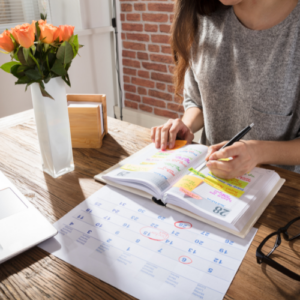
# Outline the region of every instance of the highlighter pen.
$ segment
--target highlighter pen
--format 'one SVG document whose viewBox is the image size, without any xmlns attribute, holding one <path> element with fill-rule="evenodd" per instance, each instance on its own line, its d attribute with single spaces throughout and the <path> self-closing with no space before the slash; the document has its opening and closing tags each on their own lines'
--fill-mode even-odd
<svg viewBox="0 0 300 300">
<path fill-rule="evenodd" d="M 254 123 L 251 124 L 242 130 L 237 134 L 228 142 L 221 148 L 218 151 L 223 149 L 234 144 L 234 143 L 238 141 L 246 135 L 251 129 L 254 125 Z M 196 170 L 200 172 L 206 165 L 207 162 L 205 160 Z"/>
</svg>

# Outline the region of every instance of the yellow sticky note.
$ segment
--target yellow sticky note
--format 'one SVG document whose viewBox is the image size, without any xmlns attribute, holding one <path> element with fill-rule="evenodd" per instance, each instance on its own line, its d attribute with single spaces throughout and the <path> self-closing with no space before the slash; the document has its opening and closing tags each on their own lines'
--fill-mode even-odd
<svg viewBox="0 0 300 300">
<path fill-rule="evenodd" d="M 187 141 L 185 140 L 177 140 L 176 139 L 175 144 L 173 148 L 166 147 L 168 148 L 165 150 L 175 150 L 180 148 L 186 145 L 187 143 Z"/>
<path fill-rule="evenodd" d="M 137 165 L 129 164 L 125 164 L 125 165 L 121 167 L 121 169 L 129 171 L 140 172 L 147 172 L 153 168 L 153 166 Z"/>
<path fill-rule="evenodd" d="M 220 178 L 216 177 L 217 176 L 211 175 L 217 178 L 219 180 L 223 181 L 240 188 L 244 189 L 249 183 L 238 179 L 236 178 L 231 179 L 227 180 Z M 209 173 L 211 174 L 211 172 Z"/>
<path fill-rule="evenodd" d="M 156 165 L 156 163 L 150 162 L 142 162 L 141 165 Z"/>
<path fill-rule="evenodd" d="M 174 186 L 175 187 L 181 187 L 189 191 L 190 191 L 194 190 L 197 186 L 203 182 L 203 180 L 199 178 L 190 175 L 186 175 L 180 179 Z"/>
</svg>

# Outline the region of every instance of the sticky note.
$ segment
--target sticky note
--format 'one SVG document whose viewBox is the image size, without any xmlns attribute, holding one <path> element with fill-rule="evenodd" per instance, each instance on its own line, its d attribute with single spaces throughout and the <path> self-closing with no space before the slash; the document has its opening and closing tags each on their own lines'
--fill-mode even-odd
<svg viewBox="0 0 300 300">
<path fill-rule="evenodd" d="M 220 178 L 219 178 L 215 176 L 210 172 L 210 173 L 212 177 L 216 178 L 222 182 L 225 182 L 230 184 L 243 189 L 250 183 L 248 182 L 246 182 L 236 178 L 231 179 L 227 180 Z"/>
<path fill-rule="evenodd" d="M 176 140 L 175 143 L 174 147 L 172 148 L 167 147 L 166 150 L 175 150 L 180 148 L 186 145 L 187 143 L 187 141 L 185 140 Z"/>
<path fill-rule="evenodd" d="M 148 172 L 149 170 L 153 169 L 154 166 L 137 165 L 129 164 L 125 164 L 125 165 L 121 167 L 121 169 L 129 171 L 138 172 Z"/>
<path fill-rule="evenodd" d="M 156 165 L 156 163 L 152 162 L 142 162 L 141 165 Z"/>
<path fill-rule="evenodd" d="M 188 196 L 195 199 L 200 200 L 202 199 L 200 196 L 190 191 L 189 191 L 182 187 L 181 186 L 179 190 Z"/>
<path fill-rule="evenodd" d="M 201 179 L 190 175 L 186 175 L 180 179 L 174 186 L 175 187 L 181 187 L 189 191 L 190 191 L 194 190 L 197 186 L 203 182 Z"/>
</svg>

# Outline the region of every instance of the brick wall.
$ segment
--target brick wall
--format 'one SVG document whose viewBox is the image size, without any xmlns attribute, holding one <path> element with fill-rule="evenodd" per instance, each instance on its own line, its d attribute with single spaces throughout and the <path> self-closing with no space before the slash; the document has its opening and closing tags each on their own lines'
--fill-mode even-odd
<svg viewBox="0 0 300 300">
<path fill-rule="evenodd" d="M 122 63 L 124 78 L 124 102 L 126 107 L 144 111 L 168 118 L 177 118 L 182 116 L 183 110 L 179 97 L 174 96 L 172 75 L 173 67 L 173 61 L 169 44 L 169 36 L 170 28 L 173 18 L 173 11 L 174 5 L 172 0 L 163 0 L 159 2 L 139 0 L 120 0 L 121 11 L 122 39 Z"/>
</svg>

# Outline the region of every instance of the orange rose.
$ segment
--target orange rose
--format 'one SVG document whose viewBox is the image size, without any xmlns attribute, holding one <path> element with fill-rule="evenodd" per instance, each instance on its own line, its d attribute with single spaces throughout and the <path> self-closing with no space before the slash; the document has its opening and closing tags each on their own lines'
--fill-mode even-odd
<svg viewBox="0 0 300 300">
<path fill-rule="evenodd" d="M 23 47 L 25 48 L 29 48 L 34 44 L 35 32 L 34 28 L 31 23 L 31 25 L 27 23 L 24 23 L 26 24 L 16 26 L 16 27 L 12 29 L 12 33 L 17 42 Z"/>
<path fill-rule="evenodd" d="M 41 39 L 43 43 L 51 44 L 54 40 L 54 35 L 58 28 L 50 24 L 45 24 L 43 25 L 39 25 L 41 32 L 40 37 L 40 41 Z"/>
<path fill-rule="evenodd" d="M 11 52 L 14 50 L 14 44 L 10 36 L 10 31 L 7 30 L 0 34 L 0 48 L 4 50 L 4 51 Z"/>
<path fill-rule="evenodd" d="M 47 20 L 41 20 L 43 19 L 39 20 L 38 22 L 39 26 L 44 25 L 47 23 Z M 31 24 L 31 25 L 34 29 L 34 33 L 36 33 L 35 23 L 37 22 L 37 21 L 33 20 Z"/>
<path fill-rule="evenodd" d="M 56 31 L 54 35 L 54 39 L 55 41 L 58 37 L 60 42 L 63 41 L 68 41 L 71 37 L 73 34 L 75 26 L 64 25 L 60 25 Z"/>
</svg>

